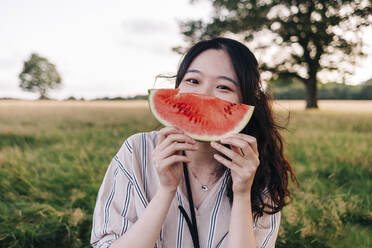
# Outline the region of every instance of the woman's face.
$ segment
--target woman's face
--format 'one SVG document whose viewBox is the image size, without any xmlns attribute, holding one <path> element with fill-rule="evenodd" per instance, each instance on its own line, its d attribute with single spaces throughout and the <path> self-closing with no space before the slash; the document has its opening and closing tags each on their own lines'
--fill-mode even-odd
<svg viewBox="0 0 372 248">
<path fill-rule="evenodd" d="M 242 103 L 242 98 L 237 77 L 229 56 L 224 50 L 208 49 L 197 56 L 192 62 L 186 72 L 179 86 L 181 93 L 196 93 L 208 95 L 232 102 L 237 103 Z"/>
</svg>

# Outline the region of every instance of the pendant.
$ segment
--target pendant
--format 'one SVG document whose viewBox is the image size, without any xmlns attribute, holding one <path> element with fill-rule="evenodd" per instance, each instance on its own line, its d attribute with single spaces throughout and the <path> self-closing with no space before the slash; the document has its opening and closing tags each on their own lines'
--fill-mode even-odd
<svg viewBox="0 0 372 248">
<path fill-rule="evenodd" d="M 202 188 L 203 191 L 207 191 L 208 189 L 207 185 L 203 185 Z"/>
</svg>

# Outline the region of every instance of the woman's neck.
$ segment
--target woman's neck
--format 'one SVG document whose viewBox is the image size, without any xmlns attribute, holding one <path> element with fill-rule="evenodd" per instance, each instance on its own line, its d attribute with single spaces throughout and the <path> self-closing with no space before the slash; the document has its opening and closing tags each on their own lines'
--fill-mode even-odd
<svg viewBox="0 0 372 248">
<path fill-rule="evenodd" d="M 194 151 L 185 151 L 187 157 L 191 159 L 191 163 L 188 163 L 188 168 L 192 170 L 195 174 L 200 175 L 200 177 L 209 177 L 210 174 L 214 174 L 221 170 L 221 166 L 224 167 L 220 163 L 215 160 L 213 156 L 213 155 L 218 152 L 210 146 L 210 142 L 198 141 L 197 142 L 198 150 Z"/>
</svg>

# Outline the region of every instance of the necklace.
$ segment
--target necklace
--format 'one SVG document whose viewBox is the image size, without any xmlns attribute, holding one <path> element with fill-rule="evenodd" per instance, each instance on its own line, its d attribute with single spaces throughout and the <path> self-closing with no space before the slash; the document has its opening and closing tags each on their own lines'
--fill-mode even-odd
<svg viewBox="0 0 372 248">
<path fill-rule="evenodd" d="M 199 183 L 201 186 L 201 190 L 203 191 L 207 191 L 209 190 L 208 186 L 210 185 L 209 183 L 212 178 L 213 180 L 213 176 L 210 176 L 207 182 L 207 184 L 202 184 L 192 170 L 190 169 L 191 172 L 194 177 Z"/>
</svg>

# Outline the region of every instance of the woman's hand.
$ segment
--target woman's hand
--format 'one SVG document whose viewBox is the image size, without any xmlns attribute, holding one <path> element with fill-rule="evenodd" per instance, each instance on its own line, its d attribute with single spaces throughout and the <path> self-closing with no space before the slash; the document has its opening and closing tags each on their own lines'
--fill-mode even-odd
<svg viewBox="0 0 372 248">
<path fill-rule="evenodd" d="M 191 162 L 191 160 L 185 156 L 181 155 L 183 150 L 189 150 L 193 151 L 197 150 L 196 142 L 190 137 L 184 134 L 183 131 L 178 129 L 174 127 L 166 127 L 160 130 L 158 139 L 157 144 L 155 148 L 152 153 L 152 159 L 159 177 L 160 181 L 160 186 L 162 190 L 173 193 L 176 191 L 182 177 L 183 169 L 182 162 Z"/>
<path fill-rule="evenodd" d="M 231 161 L 225 158 L 218 154 L 214 154 L 214 158 L 225 166 L 230 168 L 233 182 L 233 189 L 234 195 L 250 195 L 251 189 L 253 182 L 254 176 L 259 165 L 259 155 L 258 151 L 256 138 L 252 136 L 240 133 L 239 133 L 220 140 L 220 143 L 225 144 L 230 144 L 231 149 L 228 148 L 216 142 L 211 142 L 211 146 L 223 154 L 227 157 L 231 159 Z"/>
</svg>

